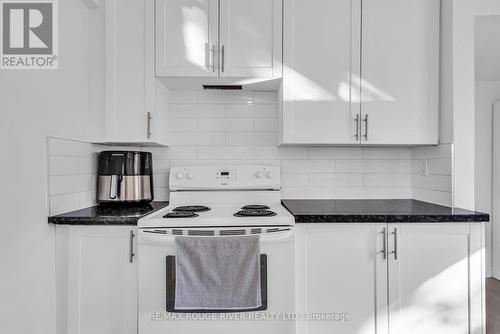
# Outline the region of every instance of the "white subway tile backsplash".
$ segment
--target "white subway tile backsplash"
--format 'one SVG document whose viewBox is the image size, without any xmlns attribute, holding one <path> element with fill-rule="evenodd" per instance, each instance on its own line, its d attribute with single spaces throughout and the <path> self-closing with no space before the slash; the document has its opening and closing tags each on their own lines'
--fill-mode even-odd
<svg viewBox="0 0 500 334">
<path fill-rule="evenodd" d="M 363 174 L 363 186 L 368 187 L 407 187 L 407 188 L 411 187 L 411 174 Z"/>
<path fill-rule="evenodd" d="M 362 159 L 362 148 L 358 147 L 309 147 L 308 149 L 309 155 L 309 159 L 325 159 L 329 160 L 342 159 Z"/>
<path fill-rule="evenodd" d="M 308 183 L 310 186 L 323 187 L 337 187 L 341 186 L 348 187 L 355 187 L 362 186 L 362 174 L 308 174 Z"/>
<path fill-rule="evenodd" d="M 199 119 L 198 123 L 198 127 L 199 131 L 208 131 L 221 132 L 225 131 L 228 132 L 251 131 L 253 127 L 253 123 L 251 118 L 242 118 L 240 119 Z"/>
<path fill-rule="evenodd" d="M 412 179 L 412 194 L 413 198 L 449 206 L 453 206 L 452 183 L 452 152 L 453 148 L 451 144 L 443 144 L 445 145 L 418 147 L 414 148 L 412 152 Z"/>
<path fill-rule="evenodd" d="M 390 173 L 390 160 L 336 160 L 335 166 L 337 173 Z"/>
<path fill-rule="evenodd" d="M 225 113 L 226 113 L 224 105 L 208 105 L 186 104 L 171 104 L 169 112 L 169 118 L 196 118 L 194 119 L 203 118 L 225 118 Z"/>
<path fill-rule="evenodd" d="M 197 160 L 171 160 L 170 162 L 170 166 L 172 167 L 183 166 L 187 166 L 194 165 L 192 166 L 199 165 L 226 165 L 225 160 L 221 159 L 217 160 L 214 159 L 210 160 L 201 160 L 195 159 Z"/>
<path fill-rule="evenodd" d="M 429 162 L 429 174 L 447 175 L 451 175 L 452 168 L 451 159 L 449 158 L 440 158 L 438 159 L 430 159 Z"/>
<path fill-rule="evenodd" d="M 336 188 L 330 187 L 332 188 L 322 187 L 323 188 L 317 187 L 282 187 L 281 194 L 282 198 L 291 199 L 331 199 L 336 198 Z"/>
<path fill-rule="evenodd" d="M 153 178 L 153 180 L 155 188 L 157 187 L 162 188 L 168 188 L 169 184 L 169 173 L 154 173 Z"/>
<path fill-rule="evenodd" d="M 203 104 L 236 104 L 253 103 L 254 99 L 252 91 L 219 91 L 208 90 L 204 91 L 198 91 L 198 103 Z"/>
<path fill-rule="evenodd" d="M 271 159 L 290 160 L 294 160 L 307 159 L 307 147 L 288 147 L 266 146 L 253 146 L 253 157 L 256 159 Z"/>
<path fill-rule="evenodd" d="M 278 97 L 276 92 L 261 91 L 255 91 L 254 94 L 254 103 L 257 104 L 277 104 L 278 101 Z"/>
<path fill-rule="evenodd" d="M 168 123 L 168 128 L 170 132 L 189 131 L 196 131 L 198 130 L 198 126 L 197 122 L 192 119 L 188 118 L 175 118 L 171 117 L 168 119 L 169 125 Z"/>
<path fill-rule="evenodd" d="M 394 147 L 363 147 L 363 159 L 412 159 L 412 153 L 411 148 L 404 147 L 400 148 Z"/>
<path fill-rule="evenodd" d="M 170 103 L 173 104 L 196 104 L 197 102 L 198 92 L 196 91 L 177 91 L 173 90 L 169 92 Z"/>
<path fill-rule="evenodd" d="M 335 162 L 327 160 L 283 160 L 281 163 L 281 172 L 284 173 L 333 173 L 335 170 Z"/>
<path fill-rule="evenodd" d="M 80 164 L 85 160 L 90 160 L 81 157 L 67 156 L 49 156 L 49 166 L 51 175 L 68 175 L 79 174 L 81 168 Z"/>
<path fill-rule="evenodd" d="M 252 146 L 200 146 L 198 149 L 198 159 L 202 160 L 227 159 L 239 160 L 248 159 L 252 158 Z"/>
<path fill-rule="evenodd" d="M 436 204 L 441 205 L 450 206 L 453 201 L 452 198 L 452 193 L 448 191 L 447 192 L 418 188 L 412 188 L 412 197 L 417 200 L 430 201 Z"/>
<path fill-rule="evenodd" d="M 224 145 L 226 140 L 225 134 L 217 132 L 175 132 L 170 134 L 171 145 Z"/>
<path fill-rule="evenodd" d="M 158 147 L 115 147 L 118 149 L 134 149 L 153 152 L 155 200 L 168 200 L 168 174 L 172 166 L 199 165 L 257 164 L 280 166 L 282 178 L 282 198 L 414 198 L 446 205 L 452 205 L 451 167 L 452 145 L 445 145 L 410 148 L 406 147 L 362 147 L 358 146 L 334 147 L 281 147 L 277 147 L 278 107 L 277 92 L 225 91 L 170 91 L 169 122 L 171 146 L 167 148 Z M 49 185 L 51 214 L 64 212 L 95 204 L 95 194 L 96 152 L 113 147 L 50 138 L 49 143 Z M 428 175 L 425 175 L 425 160 L 429 161 Z"/>
<path fill-rule="evenodd" d="M 166 153 L 166 157 L 167 159 L 176 160 L 182 160 L 197 159 L 197 147 L 195 146 L 172 146 L 168 148 L 167 149 L 163 148 L 161 150 Z"/>
<path fill-rule="evenodd" d="M 306 174 L 282 174 L 281 177 L 282 186 L 285 187 L 304 187 L 308 185 L 308 175 Z"/>
<path fill-rule="evenodd" d="M 48 146 L 48 159 L 49 163 L 48 180 L 49 208 L 49 214 L 53 215 L 74 210 L 93 205 L 96 203 L 96 183 L 97 161 L 97 152 L 101 150 L 98 145 L 75 141 L 49 137 L 47 142 Z M 107 150 L 109 147 L 102 147 L 102 150 Z"/>
<path fill-rule="evenodd" d="M 232 133 L 226 133 L 226 145 L 247 145 L 264 146 L 275 145 L 277 140 L 275 132 L 236 132 Z"/>
<path fill-rule="evenodd" d="M 390 187 L 335 187 L 336 193 L 336 198 L 345 199 L 403 199 L 412 198 L 411 188 L 398 187 L 394 188 Z"/>
<path fill-rule="evenodd" d="M 156 173 L 167 173 L 169 172 L 170 164 L 170 160 L 162 159 L 153 159 L 153 172 Z"/>
<path fill-rule="evenodd" d="M 154 190 L 154 196 L 156 201 L 168 201 L 169 199 L 169 190 L 168 188 L 160 187 L 155 187 Z"/>
<path fill-rule="evenodd" d="M 237 104 L 233 105 L 226 105 L 226 114 L 228 118 L 277 118 L 278 105 L 274 104 Z"/>
<path fill-rule="evenodd" d="M 254 119 L 253 120 L 253 130 L 256 131 L 269 131 L 276 132 L 277 128 L 277 119 L 263 118 L 256 118 Z"/>
<path fill-rule="evenodd" d="M 391 160 L 390 167 L 390 172 L 393 173 L 398 173 L 408 174 L 412 169 L 412 160 Z"/>
</svg>

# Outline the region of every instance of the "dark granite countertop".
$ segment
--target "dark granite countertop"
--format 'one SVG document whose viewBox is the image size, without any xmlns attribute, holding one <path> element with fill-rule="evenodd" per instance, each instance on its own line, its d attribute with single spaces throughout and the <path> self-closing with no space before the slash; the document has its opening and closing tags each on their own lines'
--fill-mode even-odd
<svg viewBox="0 0 500 334">
<path fill-rule="evenodd" d="M 296 223 L 324 223 L 365 222 L 390 222 L 394 223 L 417 222 L 485 222 L 489 221 L 489 215 L 483 213 L 456 208 L 448 207 L 411 199 L 373 200 L 303 200 L 295 199 L 293 200 L 283 200 L 282 203 L 295 217 Z"/>
<path fill-rule="evenodd" d="M 281 202 L 295 217 L 296 223 L 348 223 L 381 222 L 405 223 L 420 222 L 489 222 L 489 215 L 478 212 L 438 205 L 422 201 L 407 199 L 369 200 L 351 200 L 285 199 Z M 48 217 L 48 222 L 53 224 L 70 225 L 136 225 L 140 218 L 168 205 L 168 201 L 156 201 L 147 205 L 137 206 L 94 206 L 54 216 Z"/>
<path fill-rule="evenodd" d="M 148 204 L 132 206 L 130 205 L 119 205 L 95 206 L 74 211 L 58 215 L 48 217 L 48 222 L 53 224 L 70 225 L 137 225 L 138 220 L 142 217 L 168 205 L 169 201 L 155 201 Z"/>
</svg>

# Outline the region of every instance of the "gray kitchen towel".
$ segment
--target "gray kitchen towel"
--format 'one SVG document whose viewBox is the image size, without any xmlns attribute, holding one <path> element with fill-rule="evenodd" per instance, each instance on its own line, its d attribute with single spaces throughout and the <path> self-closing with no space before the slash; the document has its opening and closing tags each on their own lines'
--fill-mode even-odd
<svg viewBox="0 0 500 334">
<path fill-rule="evenodd" d="M 239 236 L 235 237 L 176 237 L 176 277 L 175 310 L 237 310 L 254 309 L 262 306 L 260 276 L 260 236 Z"/>
</svg>

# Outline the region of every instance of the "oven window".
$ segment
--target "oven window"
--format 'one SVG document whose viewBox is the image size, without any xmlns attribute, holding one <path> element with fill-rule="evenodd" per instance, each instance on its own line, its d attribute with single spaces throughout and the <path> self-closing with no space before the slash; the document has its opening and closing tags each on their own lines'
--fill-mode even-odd
<svg viewBox="0 0 500 334">
<path fill-rule="evenodd" d="M 267 310 L 267 258 L 267 254 L 261 254 L 260 257 L 261 285 L 261 293 L 262 307 L 244 310 L 175 310 L 175 279 L 176 275 L 175 270 L 175 256 L 166 256 L 166 312 L 189 313 L 222 313 L 239 312 L 260 311 Z"/>
</svg>

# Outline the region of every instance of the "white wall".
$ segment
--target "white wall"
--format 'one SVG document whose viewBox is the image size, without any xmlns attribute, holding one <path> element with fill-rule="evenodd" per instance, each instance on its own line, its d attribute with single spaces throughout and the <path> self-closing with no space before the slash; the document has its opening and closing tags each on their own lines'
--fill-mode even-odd
<svg viewBox="0 0 500 334">
<path fill-rule="evenodd" d="M 0 328 L 2 333 L 30 334 L 35 333 L 55 333 L 55 293 L 54 270 L 55 255 L 54 242 L 54 227 L 47 224 L 48 205 L 47 168 L 47 135 L 77 138 L 87 138 L 98 126 L 92 120 L 100 117 L 98 111 L 89 110 L 89 18 L 88 10 L 81 0 L 59 0 L 59 69 L 54 71 L 38 70 L 0 70 L 0 84 L 1 118 L 0 125 L 1 171 L 3 178 L 0 200 L 2 208 L 2 242 L 0 248 L 1 273 L 0 278 Z M 100 36 L 90 36 L 96 39 Z"/>
<path fill-rule="evenodd" d="M 475 121 L 475 93 L 474 52 L 475 48 L 474 35 L 474 21 L 478 15 L 500 15 L 500 0 L 442 0 L 446 3 L 444 7 L 448 12 L 443 13 L 451 23 L 451 28 L 443 33 L 444 44 L 442 52 L 444 62 L 452 62 L 451 69 L 443 73 L 448 84 L 452 84 L 452 90 L 445 91 L 446 95 L 442 97 L 447 100 L 447 106 L 452 108 L 453 118 L 454 168 L 453 172 L 454 186 L 454 205 L 474 210 L 475 194 L 475 163 L 471 157 L 475 156 L 474 135 L 475 130 L 473 125 Z M 443 110 L 448 113 L 451 110 Z"/>
<path fill-rule="evenodd" d="M 475 209 L 479 211 L 492 214 L 492 163 L 492 108 L 493 102 L 500 100 L 500 81 L 477 81 L 475 92 L 476 96 L 475 105 L 475 128 L 476 128 L 475 141 Z M 486 274 L 490 277 L 492 270 L 492 228 L 491 223 L 486 225 Z"/>
</svg>

